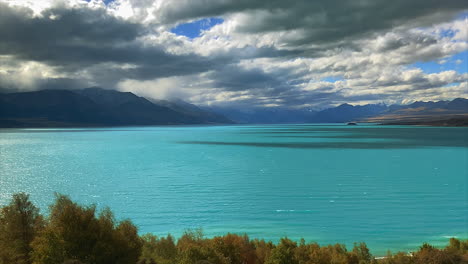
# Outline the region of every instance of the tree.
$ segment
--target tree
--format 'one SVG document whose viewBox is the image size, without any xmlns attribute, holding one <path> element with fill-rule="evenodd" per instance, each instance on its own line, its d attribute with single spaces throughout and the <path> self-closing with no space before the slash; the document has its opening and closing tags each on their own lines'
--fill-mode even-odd
<svg viewBox="0 0 468 264">
<path fill-rule="evenodd" d="M 250 242 L 247 235 L 242 236 L 228 233 L 227 235 L 215 237 L 211 239 L 211 243 L 216 253 L 224 257 L 225 261 L 230 264 L 236 264 L 234 263 L 245 264 L 255 264 L 256 258 L 254 245 Z"/>
<path fill-rule="evenodd" d="M 269 258 L 274 247 L 273 243 L 271 241 L 267 242 L 264 241 L 266 240 L 261 240 L 255 239 L 252 241 L 255 249 L 256 260 L 255 264 L 264 264 L 268 258 Z"/>
<path fill-rule="evenodd" d="M 372 257 L 368 248 L 367 249 L 367 245 L 365 243 L 361 242 L 362 243 L 354 243 L 354 246 L 352 251 L 352 255 L 356 257 L 357 263 L 362 264 L 367 264 L 371 263 Z"/>
<path fill-rule="evenodd" d="M 177 255 L 177 249 L 175 244 L 174 239 L 171 235 L 164 237 L 159 238 L 151 234 L 147 234 L 142 236 L 143 245 L 142 248 L 142 253 L 139 260 L 145 260 L 148 262 L 152 260 L 156 263 L 161 264 L 169 264 L 176 263 Z"/>
<path fill-rule="evenodd" d="M 424 243 L 421 247 L 419 251 L 414 254 L 414 263 L 417 264 L 452 264 L 454 263 L 461 264 L 461 256 L 449 251 L 445 250 L 440 250 L 426 243 Z"/>
<path fill-rule="evenodd" d="M 129 219 L 124 221 L 120 222 L 114 231 L 113 243 L 115 252 L 116 260 L 112 263 L 119 264 L 134 264 L 138 259 L 141 254 L 142 243 L 141 239 L 138 235 L 138 231 L 136 227 L 132 223 Z M 106 261 L 101 263 L 107 263 Z"/>
<path fill-rule="evenodd" d="M 43 225 L 42 218 L 39 213 L 39 209 L 29 200 L 29 195 L 23 193 L 13 194 L 11 202 L 0 210 L 0 264 L 7 264 L 13 263 L 20 264 L 26 264 L 31 263 L 30 252 L 31 252 L 31 248 L 30 244 Z"/>
<path fill-rule="evenodd" d="M 103 264 L 111 263 L 116 264 L 132 264 L 136 263 L 141 251 L 141 241 L 137 233 L 136 227 L 129 221 L 124 221 L 116 225 L 112 212 L 108 209 L 103 210 L 97 219 L 95 206 L 81 206 L 73 202 L 66 196 L 56 194 L 56 203 L 51 206 L 51 212 L 47 224 L 44 229 L 34 240 L 32 244 L 33 250 L 33 258 L 36 264 L 51 264 L 62 263 L 67 260 L 76 260 L 84 263 Z"/>
<path fill-rule="evenodd" d="M 83 264 L 83 263 L 77 260 L 68 260 L 62 263 L 63 264 Z"/>
<path fill-rule="evenodd" d="M 178 261 L 175 263 L 182 264 L 206 263 L 221 264 L 227 264 L 228 262 L 212 248 L 209 239 L 205 239 L 201 230 L 197 230 L 193 231 L 188 231 L 179 239 L 177 243 L 178 255 Z"/>
<path fill-rule="evenodd" d="M 270 256 L 266 262 L 266 264 L 298 264 L 298 262 L 295 257 L 295 250 L 297 247 L 297 243 L 287 238 L 282 238 L 279 243 L 272 251 Z"/>
</svg>

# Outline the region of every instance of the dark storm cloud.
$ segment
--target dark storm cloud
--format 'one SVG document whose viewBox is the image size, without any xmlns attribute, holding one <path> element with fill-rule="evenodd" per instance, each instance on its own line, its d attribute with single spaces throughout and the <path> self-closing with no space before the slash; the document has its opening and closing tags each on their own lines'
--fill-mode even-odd
<svg viewBox="0 0 468 264">
<path fill-rule="evenodd" d="M 47 79 L 38 82 L 36 88 L 40 89 L 46 87 L 48 83 L 51 88 L 60 87 L 75 87 L 78 82 L 84 85 L 98 84 L 113 87 L 122 79 L 146 80 L 163 77 L 187 75 L 215 70 L 220 73 L 212 76 L 218 84 L 227 84 L 226 89 L 248 89 L 262 80 L 266 82 L 268 78 L 273 78 L 259 70 L 245 71 L 231 64 L 242 59 L 249 58 L 294 56 L 298 52 L 282 51 L 272 47 L 253 48 L 248 46 L 234 49 L 228 53 L 214 54 L 210 56 L 202 56 L 191 53 L 178 55 L 167 52 L 168 45 L 150 44 L 145 44 L 137 38 L 157 33 L 151 31 L 145 26 L 114 17 L 102 9 L 56 7 L 42 11 L 40 16 L 33 16 L 32 10 L 27 8 L 13 7 L 0 2 L 0 55 L 10 55 L 18 60 L 42 62 L 57 69 L 60 73 L 73 73 L 80 70 L 84 70 L 93 77 L 92 82 L 88 84 L 82 80 L 76 80 L 65 78 L 55 81 Z M 227 71 L 238 72 L 236 76 L 232 75 Z M 182 43 L 171 41 L 176 46 Z M 120 67 L 123 65 L 130 65 L 130 67 Z M 229 69 L 224 65 L 232 65 Z M 275 85 L 272 80 L 269 85 Z M 248 84 L 251 80 L 255 83 Z"/>
<path fill-rule="evenodd" d="M 414 33 L 408 29 L 448 20 L 468 7 L 467 1 L 452 0 L 446 1 L 361 0 L 357 1 L 319 0 L 315 1 L 297 0 L 290 1 L 278 0 L 212 0 L 194 1 L 190 0 L 162 1 L 160 7 L 155 8 L 155 20 L 143 22 L 155 3 L 149 0 L 128 0 L 133 3 L 133 16 L 126 20 L 114 16 L 112 7 L 94 9 L 81 4 L 74 7 L 56 6 L 42 11 L 38 17 L 31 9 L 10 6 L 0 1 L 0 59 L 12 65 L 4 65 L 0 72 L 0 86 L 10 85 L 15 82 L 14 77 L 3 79 L 17 68 L 20 76 L 25 67 L 22 62 L 36 61 L 51 67 L 37 67 L 38 71 L 44 70 L 45 74 L 31 75 L 31 82 L 36 82 L 34 89 L 57 88 L 79 88 L 98 84 L 107 88 L 121 88 L 122 80 L 129 79 L 135 82 L 173 76 L 193 76 L 202 83 L 194 89 L 215 88 L 213 93 L 239 94 L 246 99 L 229 100 L 253 105 L 272 104 L 285 106 L 334 104 L 345 101 L 374 100 L 395 96 L 389 91 L 367 95 L 354 95 L 339 87 L 325 87 L 313 89 L 303 89 L 310 80 L 319 81 L 328 75 L 341 76 L 348 72 L 352 73 L 350 78 L 368 70 L 377 60 L 369 55 L 389 54 L 396 50 L 394 58 L 403 58 L 392 64 L 401 65 L 440 58 L 450 54 L 446 49 L 440 49 L 440 39 L 435 35 Z M 199 18 L 218 16 L 225 18 L 225 22 L 199 38 L 191 41 L 164 31 L 176 24 Z M 419 76 L 406 80 L 392 76 L 381 82 L 367 81 L 368 86 L 390 87 L 405 84 L 421 89 L 446 85 L 450 81 L 428 82 L 427 78 Z M 308 63 L 293 62 L 296 58 L 308 60 Z M 29 81 L 22 85 L 30 89 Z M 465 79 L 449 77 L 460 82 Z M 252 64 L 245 62 L 252 59 Z"/>
<path fill-rule="evenodd" d="M 161 77 L 183 75 L 206 71 L 218 63 L 222 63 L 223 57 L 218 62 L 213 59 L 196 55 L 177 55 L 166 52 L 162 46 L 145 45 L 136 39 L 147 33 L 145 28 L 141 25 L 122 20 L 112 16 L 100 9 L 95 10 L 87 8 L 54 8 L 43 11 L 40 16 L 33 16 L 31 10 L 26 8 L 15 8 L 0 2 L 0 55 L 11 55 L 18 59 L 36 61 L 60 68 L 61 71 L 70 72 L 97 65 L 102 65 L 101 69 L 97 67 L 90 69 L 91 73 L 99 73 L 101 78 L 107 76 L 111 79 L 121 78 L 150 79 Z M 118 68 L 123 64 L 130 64 L 135 66 L 128 68 Z M 118 67 L 109 67 L 110 63 Z"/>
<path fill-rule="evenodd" d="M 420 25 L 429 25 L 452 17 L 464 9 L 468 9 L 468 2 L 464 0 L 430 1 L 424 0 L 397 0 L 393 1 L 379 0 L 343 1 L 335 0 L 293 0 L 289 1 L 277 0 L 229 0 L 223 1 L 211 0 L 201 1 L 184 0 L 175 2 L 166 2 L 164 7 L 157 14 L 163 22 L 170 23 L 204 17 L 219 16 L 241 12 L 247 15 L 248 21 L 245 21 L 236 29 L 241 32 L 256 33 L 272 32 L 288 30 L 299 30 L 299 36 L 288 40 L 288 44 L 296 46 L 311 43 L 329 43 L 349 39 L 359 38 L 364 35 L 393 28 L 405 24 Z"/>
<path fill-rule="evenodd" d="M 82 80 L 73 79 L 69 78 L 55 78 L 51 79 L 41 79 L 37 85 L 39 90 L 44 89 L 83 89 L 81 88 L 86 87 L 90 86 L 90 84 Z"/>
<path fill-rule="evenodd" d="M 244 69 L 236 65 L 230 64 L 218 69 L 215 71 L 209 74 L 208 78 L 214 80 L 214 87 L 222 87 L 228 90 L 235 91 L 239 90 L 254 89 L 259 89 L 275 87 L 282 86 L 284 81 L 279 78 L 281 77 L 269 74 L 258 68 L 248 69 Z"/>
<path fill-rule="evenodd" d="M 289 69 L 277 69 L 273 72 L 266 72 L 259 68 L 244 68 L 237 65 L 227 65 L 209 73 L 208 78 L 213 80 L 213 87 L 217 88 L 224 91 L 232 91 L 236 92 L 243 91 L 248 91 L 249 97 L 241 100 L 228 103 L 233 107 L 240 107 L 240 105 L 247 105 L 251 107 L 273 104 L 288 108 L 300 105 L 313 105 L 319 107 L 324 104 L 337 101 L 341 101 L 345 98 L 339 93 L 326 91 L 315 91 L 312 93 L 307 93 L 299 87 L 308 81 L 299 79 L 295 81 L 290 81 L 297 78 L 297 73 L 293 72 Z"/>
<path fill-rule="evenodd" d="M 384 52 L 398 49 L 406 46 L 413 45 L 427 46 L 432 45 L 437 43 L 437 39 L 433 36 L 426 35 L 422 36 L 418 34 L 410 34 L 407 32 L 403 33 L 398 34 L 400 35 L 395 35 L 387 37 L 383 43 L 378 47 L 378 52 Z"/>
<path fill-rule="evenodd" d="M 136 24 L 131 24 L 110 16 L 101 10 L 53 8 L 43 11 L 40 17 L 33 17 L 31 9 L 11 7 L 0 2 L 0 54 L 12 54 L 21 58 L 41 61 L 46 60 L 59 63 L 63 61 L 70 62 L 77 60 L 83 62 L 92 62 L 110 58 L 118 43 L 127 43 L 132 41 L 141 34 L 142 28 Z M 126 58 L 128 54 L 122 54 L 120 58 Z"/>
<path fill-rule="evenodd" d="M 318 105 L 327 100 L 336 100 L 341 98 L 339 94 L 322 91 L 318 91 L 311 94 L 306 93 L 297 86 L 307 83 L 309 81 L 300 79 L 301 74 L 293 71 L 289 68 L 280 68 L 270 72 L 266 72 L 260 68 L 247 68 L 234 64 L 230 64 L 209 73 L 207 77 L 213 81 L 212 86 L 223 91 L 248 91 L 251 98 L 242 100 L 241 104 L 246 104 L 251 106 L 267 104 L 274 104 L 281 105 L 285 107 L 294 107 L 295 105 L 312 104 Z M 230 104 L 236 104 L 235 102 Z"/>
</svg>

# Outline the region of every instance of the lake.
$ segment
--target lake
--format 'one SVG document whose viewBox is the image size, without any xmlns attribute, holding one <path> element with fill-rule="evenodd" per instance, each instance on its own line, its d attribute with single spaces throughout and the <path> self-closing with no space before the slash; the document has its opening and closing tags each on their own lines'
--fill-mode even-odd
<svg viewBox="0 0 468 264">
<path fill-rule="evenodd" d="M 48 205 L 53 202 L 55 192 L 63 193 L 84 204 L 95 203 L 100 207 L 109 206 L 119 219 L 129 218 L 138 226 L 141 233 L 181 235 L 186 229 L 202 228 L 208 237 L 228 233 L 246 233 L 253 238 L 263 238 L 275 241 L 284 236 L 294 239 L 303 238 L 323 244 L 338 243 L 366 242 L 374 254 L 383 255 L 387 249 L 407 251 L 415 249 L 425 241 L 441 246 L 447 243 L 449 237 L 468 238 L 468 128 L 453 128 L 362 125 L 352 126 L 325 124 L 297 125 L 202 126 L 59 129 L 0 129 L 0 205 L 6 204 L 15 192 L 27 192 L 43 213 L 47 213 Z"/>
</svg>

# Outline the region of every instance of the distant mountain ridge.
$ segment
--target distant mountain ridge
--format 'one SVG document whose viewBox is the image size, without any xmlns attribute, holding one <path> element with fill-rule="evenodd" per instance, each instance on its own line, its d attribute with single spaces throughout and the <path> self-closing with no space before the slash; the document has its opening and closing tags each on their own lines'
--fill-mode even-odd
<svg viewBox="0 0 468 264">
<path fill-rule="evenodd" d="M 228 119 L 219 115 L 200 111 L 194 115 L 182 105 L 177 109 L 155 103 L 129 92 L 122 92 L 93 87 L 81 90 L 44 90 L 31 92 L 0 94 L 0 127 L 60 127 L 83 126 L 116 126 L 196 124 L 233 123 Z"/>
<path fill-rule="evenodd" d="M 167 100 L 157 100 L 153 99 L 152 102 L 158 105 L 167 107 L 175 111 L 183 113 L 196 119 L 200 119 L 200 118 L 209 122 L 216 123 L 225 123 L 227 124 L 234 122 L 221 114 L 210 111 L 206 109 L 203 109 L 193 104 L 191 104 L 179 99 L 175 99 L 171 101 Z"/>
<path fill-rule="evenodd" d="M 437 124 L 435 123 L 443 124 L 445 120 L 451 120 L 451 123 L 456 123 L 460 124 L 468 122 L 468 99 L 461 98 L 457 98 L 451 101 L 425 102 L 417 102 L 407 105 L 390 105 L 387 110 L 378 115 L 362 119 L 362 121 L 385 123 L 418 124 L 416 123 Z"/>
<path fill-rule="evenodd" d="M 416 119 L 420 120 L 431 121 L 455 118 L 468 114 L 468 99 L 458 98 L 451 101 L 425 102 L 418 101 L 408 105 L 389 105 L 381 104 L 353 105 L 345 103 L 338 106 L 329 108 L 319 111 L 315 111 L 307 108 L 301 109 L 294 109 L 282 107 L 266 107 L 262 108 L 256 107 L 239 109 L 230 107 L 211 107 L 205 108 L 211 111 L 219 113 L 238 123 L 256 123 L 260 124 L 277 123 L 336 123 L 359 122 L 373 122 L 382 123 L 392 121 L 399 121 L 403 119 Z"/>
<path fill-rule="evenodd" d="M 40 127 L 119 126 L 170 125 L 186 124 L 277 123 L 332 123 L 365 122 L 401 124 L 453 124 L 462 125 L 468 123 L 468 99 L 458 98 L 451 101 L 425 102 L 415 102 L 408 105 L 392 105 L 378 104 L 356 105 L 344 104 L 319 111 L 308 109 L 294 109 L 283 107 L 248 107 L 242 108 L 216 107 L 199 107 L 181 100 L 157 100 L 140 97 L 130 92 L 123 92 L 95 87 L 78 90 L 45 90 L 30 92 L 0 94 L 0 127 Z"/>
<path fill-rule="evenodd" d="M 261 107 L 243 108 L 221 107 L 205 107 L 203 108 L 211 112 L 215 112 L 227 117 L 227 118 L 241 124 L 264 124 L 287 123 L 307 123 L 309 118 L 317 112 L 309 109 L 293 109 L 281 107 Z"/>
<path fill-rule="evenodd" d="M 455 118 L 459 118 L 468 115 L 468 99 L 461 98 L 457 98 L 451 101 L 425 102 L 418 101 L 407 105 L 392 105 L 388 106 L 384 104 L 373 104 L 352 106 L 348 104 L 343 104 L 337 107 L 326 109 L 318 112 L 308 121 L 312 123 L 318 123 L 329 122 L 333 123 L 352 122 L 374 122 L 385 123 L 385 122 L 413 121 L 417 120 L 424 121 L 431 121 Z"/>
<path fill-rule="evenodd" d="M 363 118 L 376 116 L 381 114 L 388 110 L 387 106 L 383 104 L 377 104 L 359 105 L 355 106 L 348 104 L 344 104 L 333 108 L 329 108 L 318 112 L 309 119 L 308 121 L 312 123 L 340 123 L 360 120 Z"/>
</svg>

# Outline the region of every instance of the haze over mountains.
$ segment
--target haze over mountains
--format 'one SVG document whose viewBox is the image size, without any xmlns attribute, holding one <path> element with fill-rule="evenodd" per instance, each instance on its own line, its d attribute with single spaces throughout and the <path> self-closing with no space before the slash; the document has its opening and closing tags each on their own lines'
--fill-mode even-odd
<svg viewBox="0 0 468 264">
<path fill-rule="evenodd" d="M 262 124 L 295 123 L 306 123 L 318 112 L 313 110 L 305 108 L 303 109 L 293 109 L 285 107 L 249 107 L 251 108 L 243 107 L 218 107 L 214 106 L 212 107 L 204 107 L 206 110 L 221 114 L 237 123 L 244 124 Z"/>
<path fill-rule="evenodd" d="M 94 87 L 81 90 L 45 90 L 32 92 L 0 94 L 0 127 L 61 127 L 84 126 L 130 126 L 163 125 L 200 124 L 226 124 L 239 123 L 243 124 L 262 123 L 335 123 L 358 122 L 395 123 L 414 124 L 420 122 L 433 122 L 443 120 L 462 119 L 466 120 L 468 116 L 468 99 L 458 98 L 451 101 L 427 102 L 417 102 L 407 105 L 398 105 L 372 104 L 355 106 L 346 104 L 320 111 L 314 111 L 310 109 L 294 109 L 278 107 L 257 107 L 240 109 L 217 107 L 199 107 L 180 100 L 156 100 L 143 98 L 129 92 L 122 92 Z M 461 124 L 458 120 L 454 124 Z"/>
<path fill-rule="evenodd" d="M 277 108 L 261 108 L 239 109 L 217 107 L 208 108 L 209 110 L 221 113 L 230 119 L 238 123 L 335 123 L 358 122 L 374 122 L 378 123 L 432 120 L 441 120 L 464 116 L 466 117 L 468 113 L 468 99 L 457 98 L 452 101 L 424 102 L 417 102 L 407 105 L 393 105 L 377 104 L 357 105 L 343 104 L 336 107 L 329 108 L 319 111 L 315 111 L 308 109 L 292 109 L 276 107 Z"/>
</svg>

